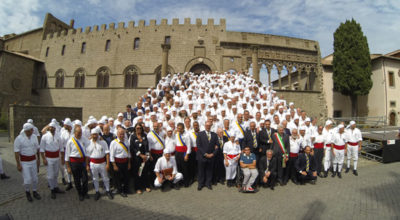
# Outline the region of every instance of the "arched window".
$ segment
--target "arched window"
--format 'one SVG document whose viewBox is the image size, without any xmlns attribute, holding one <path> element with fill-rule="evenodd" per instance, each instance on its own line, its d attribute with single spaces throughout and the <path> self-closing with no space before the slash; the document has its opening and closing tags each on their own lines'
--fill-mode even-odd
<svg viewBox="0 0 400 220">
<path fill-rule="evenodd" d="M 85 70 L 82 68 L 80 68 L 76 70 L 74 75 L 75 77 L 75 88 L 84 88 L 85 84 Z"/>
<path fill-rule="evenodd" d="M 97 77 L 97 88 L 107 88 L 109 85 L 109 79 L 110 71 L 108 67 L 102 67 L 98 69 L 96 73 Z"/>
<path fill-rule="evenodd" d="M 81 52 L 82 54 L 86 52 L 86 42 L 83 42 L 81 46 Z"/>
<path fill-rule="evenodd" d="M 136 38 L 135 37 L 134 42 L 133 48 L 134 50 L 139 49 L 140 43 L 140 38 Z"/>
<path fill-rule="evenodd" d="M 139 71 L 137 67 L 133 65 L 131 65 L 126 68 L 125 68 L 124 72 L 125 80 L 125 88 L 137 88 L 138 84 L 138 77 Z"/>
<path fill-rule="evenodd" d="M 64 79 L 65 73 L 64 75 L 64 70 L 60 69 L 56 72 L 55 76 L 56 78 L 56 82 L 55 87 L 58 88 L 63 88 L 64 86 Z"/>
</svg>

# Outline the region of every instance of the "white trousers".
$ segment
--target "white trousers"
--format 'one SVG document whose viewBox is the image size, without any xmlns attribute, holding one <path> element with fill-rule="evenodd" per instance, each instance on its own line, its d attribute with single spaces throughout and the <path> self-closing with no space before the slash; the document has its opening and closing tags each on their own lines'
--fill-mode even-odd
<svg viewBox="0 0 400 220">
<path fill-rule="evenodd" d="M 4 174 L 4 172 L 3 168 L 2 159 L 0 155 L 0 174 Z"/>
<path fill-rule="evenodd" d="M 106 164 L 105 162 L 100 164 L 90 162 L 90 167 L 92 175 L 93 182 L 96 192 L 99 192 L 99 180 L 101 175 L 102 180 L 103 180 L 106 191 L 108 191 L 110 190 L 110 186 L 108 174 L 106 168 Z"/>
<path fill-rule="evenodd" d="M 46 158 L 48 164 L 47 165 L 47 177 L 50 188 L 52 190 L 57 187 L 58 183 L 58 176 L 60 164 L 60 158 Z"/>
<path fill-rule="evenodd" d="M 332 162 L 333 156 L 331 151 L 331 147 L 326 147 L 325 150 L 324 161 L 324 165 L 325 171 L 328 171 L 331 165 L 331 160 Z"/>
<path fill-rule="evenodd" d="M 236 176 L 238 163 L 237 162 L 235 159 L 230 159 L 228 160 L 229 164 L 228 166 L 225 166 L 226 174 L 226 180 L 231 180 L 235 178 Z"/>
<path fill-rule="evenodd" d="M 182 173 L 177 173 L 174 178 L 173 181 L 174 184 L 177 183 L 183 179 L 183 177 Z M 162 185 L 158 180 L 158 178 L 156 177 L 154 182 L 154 186 L 157 187 L 161 187 Z"/>
<path fill-rule="evenodd" d="M 36 192 L 38 183 L 37 166 L 37 161 L 35 160 L 32 161 L 26 162 L 21 162 L 22 170 L 22 175 L 24 182 L 24 184 L 23 182 L 26 191 L 30 191 L 31 189 Z"/>
<path fill-rule="evenodd" d="M 347 168 L 350 168 L 351 159 L 353 159 L 353 167 L 355 171 L 357 168 L 358 156 L 358 152 L 359 146 L 357 145 L 358 146 L 347 145 Z"/>
<path fill-rule="evenodd" d="M 335 154 L 333 161 L 333 169 L 334 173 L 336 171 L 341 172 L 343 164 L 344 158 L 344 150 L 341 150 L 333 149 Z M 337 166 L 337 171 L 336 169 Z"/>
<path fill-rule="evenodd" d="M 248 188 L 251 187 L 258 175 L 258 173 L 257 169 L 242 168 L 243 173 L 244 177 L 242 186 L 244 186 Z"/>
</svg>

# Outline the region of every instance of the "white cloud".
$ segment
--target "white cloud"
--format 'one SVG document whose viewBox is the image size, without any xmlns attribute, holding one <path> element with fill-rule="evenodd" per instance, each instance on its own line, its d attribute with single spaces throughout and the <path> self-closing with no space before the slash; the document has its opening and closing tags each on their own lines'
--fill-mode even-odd
<svg viewBox="0 0 400 220">
<path fill-rule="evenodd" d="M 19 33 L 23 32 L 40 27 L 41 25 L 41 18 L 35 15 L 35 13 L 39 8 L 39 0 L 2 0 L 0 7 L 0 37 L 6 34 L 15 33 Z"/>
</svg>

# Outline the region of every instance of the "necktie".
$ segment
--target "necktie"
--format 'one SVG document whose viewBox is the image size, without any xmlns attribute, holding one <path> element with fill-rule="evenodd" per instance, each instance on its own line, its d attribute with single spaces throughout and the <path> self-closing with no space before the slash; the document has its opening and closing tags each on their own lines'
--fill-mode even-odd
<svg viewBox="0 0 400 220">
<path fill-rule="evenodd" d="M 256 134 L 257 133 L 253 132 L 253 147 L 256 148 L 257 146 Z"/>
<path fill-rule="evenodd" d="M 207 132 L 208 141 L 210 141 L 211 137 L 210 139 L 210 134 L 211 133 Z"/>
<path fill-rule="evenodd" d="M 310 171 L 309 170 L 309 158 L 307 154 L 306 156 L 306 172 Z"/>
</svg>

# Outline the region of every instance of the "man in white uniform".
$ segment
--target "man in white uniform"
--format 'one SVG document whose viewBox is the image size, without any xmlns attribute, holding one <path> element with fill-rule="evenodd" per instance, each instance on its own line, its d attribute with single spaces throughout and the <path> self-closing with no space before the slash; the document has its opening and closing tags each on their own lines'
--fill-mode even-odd
<svg viewBox="0 0 400 220">
<path fill-rule="evenodd" d="M 344 127 L 341 123 L 338 127 L 338 132 L 333 135 L 332 140 L 332 153 L 334 157 L 333 162 L 333 172 L 332 177 L 335 177 L 337 173 L 339 178 L 342 178 L 341 173 L 342 168 L 344 159 L 344 156 L 347 150 L 347 140 L 346 135 L 344 131 Z"/>
<path fill-rule="evenodd" d="M 66 193 L 58 188 L 58 176 L 60 164 L 60 155 L 63 162 L 62 165 L 65 163 L 64 158 L 64 148 L 61 143 L 60 137 L 55 135 L 56 129 L 56 125 L 53 121 L 49 125 L 47 133 L 42 136 L 40 144 L 40 150 L 44 166 L 47 166 L 47 176 L 48 182 L 51 192 L 51 198 L 56 200 L 56 193 Z"/>
<path fill-rule="evenodd" d="M 179 189 L 180 188 L 176 186 L 177 183 L 183 179 L 183 175 L 180 173 L 178 173 L 176 162 L 174 158 L 172 158 L 168 148 L 164 150 L 164 155 L 157 160 L 154 170 L 156 177 L 154 181 L 154 186 L 157 187 L 162 187 L 166 181 L 170 181 L 174 184 L 172 185 L 175 189 Z"/>
<path fill-rule="evenodd" d="M 227 187 L 231 187 L 235 185 L 235 181 L 238 163 L 240 157 L 241 149 L 238 140 L 236 138 L 234 133 L 232 133 L 229 137 L 229 141 L 225 143 L 223 147 L 224 161 L 225 169 L 226 173 Z"/>
<path fill-rule="evenodd" d="M 31 203 L 33 200 L 30 191 L 33 190 L 33 197 L 40 201 L 41 197 L 37 192 L 38 178 L 37 174 L 39 170 L 40 163 L 39 150 L 39 146 L 37 137 L 33 135 L 33 125 L 29 123 L 25 123 L 23 126 L 23 130 L 24 132 L 17 136 L 14 142 L 14 149 L 16 162 L 18 171 L 22 172 L 26 194 L 27 200 Z"/>
<path fill-rule="evenodd" d="M 356 125 L 355 121 L 351 121 L 350 124 L 350 128 L 346 130 L 348 140 L 347 145 L 347 167 L 345 172 L 348 173 L 350 169 L 350 163 L 352 158 L 353 160 L 353 174 L 357 176 L 358 176 L 357 168 L 358 156 L 359 151 L 361 151 L 362 143 L 362 135 L 360 131 L 356 126 Z"/>
</svg>

